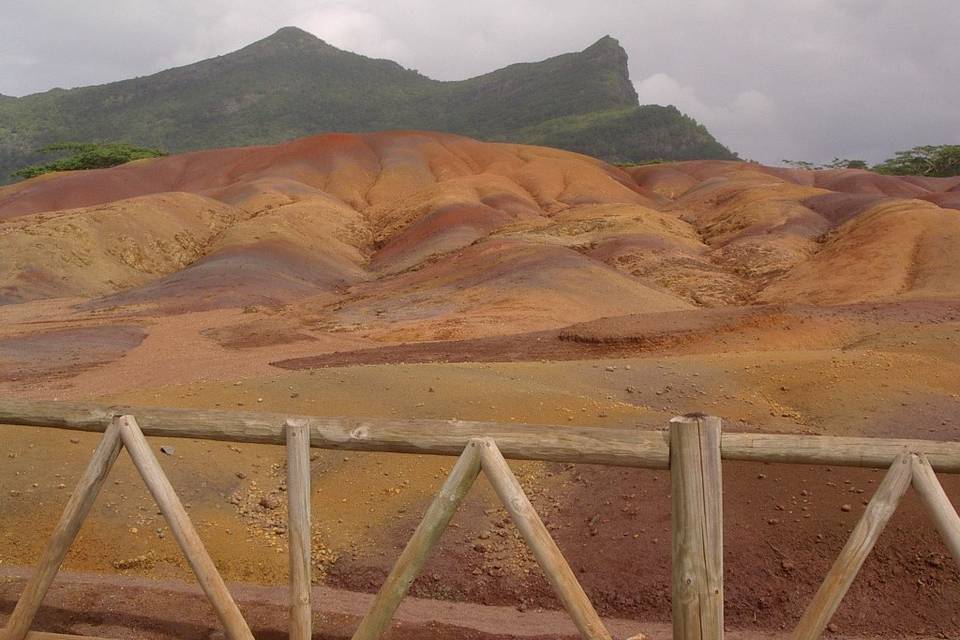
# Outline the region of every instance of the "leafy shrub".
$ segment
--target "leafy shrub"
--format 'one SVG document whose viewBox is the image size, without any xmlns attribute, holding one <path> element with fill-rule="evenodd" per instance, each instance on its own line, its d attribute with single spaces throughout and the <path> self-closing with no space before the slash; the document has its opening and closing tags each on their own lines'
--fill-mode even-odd
<svg viewBox="0 0 960 640">
<path fill-rule="evenodd" d="M 862 169 L 888 175 L 910 175 L 932 177 L 950 177 L 960 175 L 960 145 L 927 145 L 896 152 L 895 156 L 871 167 L 865 161 L 836 158 L 830 163 L 818 165 L 809 161 L 783 159 L 783 163 L 794 168 L 811 170 L 820 169 Z"/>
<path fill-rule="evenodd" d="M 123 143 L 58 143 L 43 147 L 37 152 L 46 153 L 69 153 L 65 157 L 46 163 L 24 167 L 11 174 L 15 177 L 30 178 L 50 172 L 83 170 L 105 168 L 120 165 L 134 160 L 159 157 L 166 154 L 160 150 Z"/>
<path fill-rule="evenodd" d="M 915 147 L 909 150 L 897 152 L 893 158 L 888 159 L 872 168 L 879 173 L 894 175 L 918 175 L 932 177 L 948 177 L 960 175 L 960 145 L 929 145 Z"/>
</svg>

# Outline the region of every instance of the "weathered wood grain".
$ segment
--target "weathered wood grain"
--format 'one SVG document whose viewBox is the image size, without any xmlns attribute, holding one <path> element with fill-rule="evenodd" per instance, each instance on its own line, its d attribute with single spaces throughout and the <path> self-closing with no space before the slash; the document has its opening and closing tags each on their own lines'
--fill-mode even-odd
<svg viewBox="0 0 960 640">
<path fill-rule="evenodd" d="M 887 469 L 900 454 L 914 452 L 924 454 L 936 471 L 960 473 L 960 442 L 949 442 L 925 440 L 859 437 L 818 436 L 810 435 L 746 433 L 733 433 L 725 432 L 722 436 L 721 447 L 723 459 L 753 461 L 867 467 Z"/>
<path fill-rule="evenodd" d="M 819 638 L 830 621 L 880 535 L 895 511 L 902 496 L 910 486 L 912 477 L 911 454 L 903 453 L 895 459 L 886 475 L 817 592 L 805 611 L 792 636 L 792 640 L 815 640 Z"/>
<path fill-rule="evenodd" d="M 162 469 L 139 427 L 135 418 L 126 415 L 119 418 L 120 432 L 123 443 L 145 483 L 169 525 L 172 533 L 194 572 L 200 585 L 216 612 L 230 640 L 254 640 L 252 633 L 201 540 L 177 495 Z"/>
<path fill-rule="evenodd" d="M 722 481 L 720 455 L 721 419 L 710 416 L 686 416 L 674 418 L 670 423 L 671 459 L 672 585 L 673 637 L 677 640 L 723 640 L 723 552 Z"/>
<path fill-rule="evenodd" d="M 575 427 L 567 425 L 541 425 L 448 420 L 330 417 L 318 417 L 281 414 L 99 405 L 46 401 L 0 400 L 0 425 L 23 425 L 103 432 L 113 415 L 136 415 L 147 436 L 182 437 L 240 442 L 284 444 L 284 426 L 288 419 L 303 420 L 310 426 L 312 447 L 345 450 L 458 455 L 472 438 L 493 437 L 506 458 L 667 469 L 670 463 L 667 432 L 627 427 Z M 960 443 L 929 440 L 726 432 L 721 437 L 721 454 L 723 460 L 733 460 L 887 468 L 902 451 L 923 454 L 936 472 L 960 473 Z"/>
<path fill-rule="evenodd" d="M 201 438 L 239 442 L 283 444 L 285 440 L 284 427 L 288 419 L 303 421 L 310 427 L 311 446 L 321 448 L 366 451 L 459 455 L 471 439 L 478 437 L 494 437 L 504 455 L 511 458 L 658 468 L 667 468 L 669 456 L 666 433 L 628 428 L 600 428 L 545 425 L 509 424 L 452 420 L 400 420 L 385 418 L 314 417 L 279 414 L 93 405 L 68 403 L 1 400 L 0 405 L 0 424 L 43 426 L 89 431 L 102 431 L 114 415 L 135 415 L 143 433 L 150 436 Z"/>
<path fill-rule="evenodd" d="M 477 441 L 471 441 L 458 459 L 441 489 L 428 508 L 423 518 L 398 559 L 352 638 L 354 640 L 377 640 L 388 626 L 396 610 L 408 591 L 410 586 L 422 569 L 430 554 L 481 471 Z"/>
<path fill-rule="evenodd" d="M 290 587 L 289 640 L 309 640 L 312 636 L 311 579 L 311 502 L 310 457 L 309 426 L 291 420 L 286 427 L 288 523 L 287 531 L 289 542 Z"/>
<path fill-rule="evenodd" d="M 928 461 L 922 456 L 915 455 L 912 459 L 913 480 L 912 485 L 921 496 L 944 541 L 958 566 L 960 568 L 960 517 L 936 476 Z"/>
<path fill-rule="evenodd" d="M 5 640 L 24 640 L 40 606 L 68 551 L 90 510 L 122 447 L 120 423 L 112 419 L 69 500 L 44 552 L 34 572 L 25 587 L 9 619 L 1 637 Z"/>
<path fill-rule="evenodd" d="M 493 439 L 485 439 L 478 444 L 483 471 L 543 570 L 555 592 L 585 640 L 612 640 L 610 635 L 575 576 L 572 570 L 531 503 Z"/>
</svg>

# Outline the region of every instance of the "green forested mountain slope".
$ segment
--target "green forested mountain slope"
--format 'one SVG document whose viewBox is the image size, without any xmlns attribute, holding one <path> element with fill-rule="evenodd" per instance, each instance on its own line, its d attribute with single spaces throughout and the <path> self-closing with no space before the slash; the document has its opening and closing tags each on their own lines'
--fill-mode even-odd
<svg viewBox="0 0 960 640">
<path fill-rule="evenodd" d="M 300 29 L 289 27 L 233 53 L 151 75 L 102 85 L 65 90 L 57 89 L 20 98 L 0 97 L 0 174 L 5 178 L 13 169 L 41 159 L 34 150 L 52 142 L 110 140 L 157 147 L 173 152 L 205 148 L 270 143 L 326 131 L 364 131 L 402 128 L 452 131 L 484 139 L 535 143 L 571 149 L 622 163 L 658 158 L 729 158 L 734 156 L 700 125 L 671 108 L 639 105 L 627 69 L 627 55 L 616 40 L 607 36 L 581 52 L 564 54 L 537 63 L 519 63 L 467 80 L 450 82 L 436 81 L 391 61 L 373 59 L 336 48 Z"/>
</svg>

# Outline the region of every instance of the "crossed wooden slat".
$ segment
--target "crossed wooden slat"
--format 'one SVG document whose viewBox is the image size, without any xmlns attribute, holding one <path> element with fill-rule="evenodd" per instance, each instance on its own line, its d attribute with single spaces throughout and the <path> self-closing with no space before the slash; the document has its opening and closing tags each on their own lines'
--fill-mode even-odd
<svg viewBox="0 0 960 640">
<path fill-rule="evenodd" d="M 549 580 L 553 588 L 584 638 L 590 640 L 610 640 L 610 636 L 566 561 L 493 440 L 481 438 L 471 440 L 461 455 L 392 569 L 371 607 L 353 636 L 353 640 L 375 640 L 384 632 L 410 586 L 423 567 L 428 557 L 481 471 L 483 471 Z"/>
<path fill-rule="evenodd" d="M 176 540 L 196 575 L 198 582 L 210 601 L 230 640 L 255 640 L 250 630 L 198 535 L 188 515 L 146 441 L 135 419 L 131 416 L 123 416 L 114 419 L 106 430 L 76 488 L 71 496 L 36 569 L 27 584 L 5 628 L 0 634 L 3 640 L 25 640 L 36 614 L 66 555 L 122 448 L 126 448 L 145 483 L 167 521 Z"/>
<path fill-rule="evenodd" d="M 911 485 L 918 491 L 959 567 L 960 565 L 960 517 L 950 502 L 928 461 L 922 454 L 902 453 L 895 459 L 859 521 L 802 617 L 792 636 L 792 640 L 815 640 L 821 636 L 885 527 L 894 513 L 902 497 Z"/>
</svg>

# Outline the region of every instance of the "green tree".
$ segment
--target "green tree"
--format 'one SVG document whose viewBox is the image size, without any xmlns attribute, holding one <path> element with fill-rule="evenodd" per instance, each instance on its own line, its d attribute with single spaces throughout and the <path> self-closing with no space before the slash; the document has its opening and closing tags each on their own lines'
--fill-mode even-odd
<svg viewBox="0 0 960 640">
<path fill-rule="evenodd" d="M 947 177 L 960 175 L 960 145 L 928 145 L 915 147 L 909 150 L 897 152 L 894 156 L 873 167 L 875 172 L 891 175 L 916 175 L 932 177 Z"/>
<path fill-rule="evenodd" d="M 835 158 L 832 162 L 823 165 L 819 168 L 832 169 L 861 169 L 866 170 L 870 168 L 865 161 L 857 159 Z"/>
<path fill-rule="evenodd" d="M 809 170 L 813 170 L 818 168 L 814 163 L 807 161 L 802 160 L 798 160 L 782 159 L 781 161 L 785 164 L 792 168 L 798 169 Z"/>
<path fill-rule="evenodd" d="M 12 173 L 13 177 L 30 178 L 49 172 L 106 168 L 126 163 L 134 160 L 159 157 L 166 154 L 160 150 L 123 143 L 58 143 L 43 147 L 37 152 L 46 153 L 66 153 L 67 155 L 50 162 L 24 167 Z"/>
</svg>

